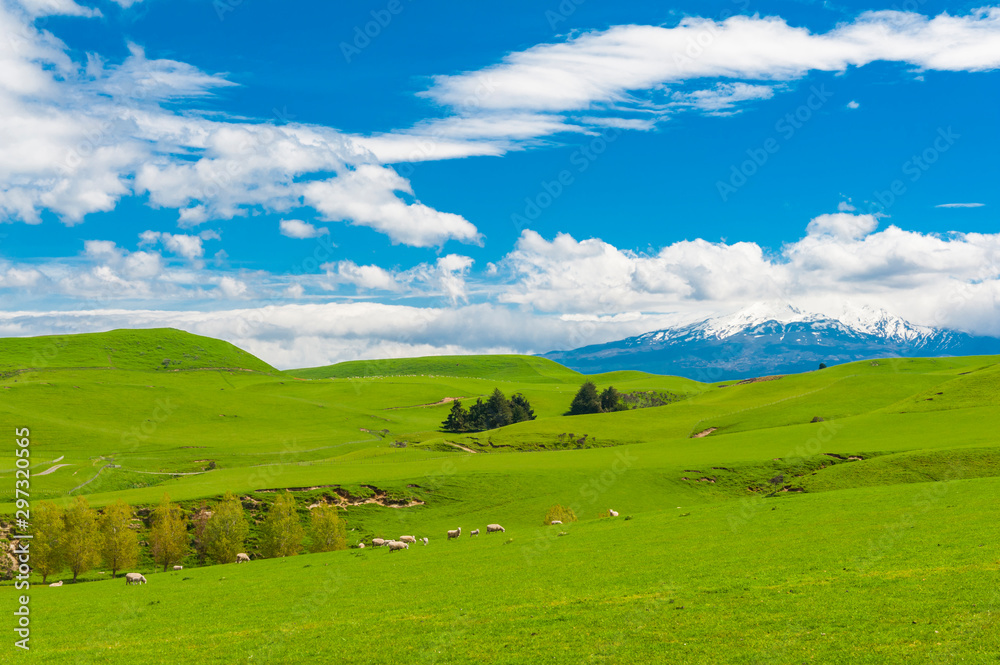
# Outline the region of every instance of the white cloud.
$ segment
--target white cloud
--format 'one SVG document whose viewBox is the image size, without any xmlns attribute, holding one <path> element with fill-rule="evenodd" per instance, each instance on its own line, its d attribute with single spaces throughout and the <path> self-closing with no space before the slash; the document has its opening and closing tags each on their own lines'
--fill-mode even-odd
<svg viewBox="0 0 1000 665">
<path fill-rule="evenodd" d="M 850 203 L 850 199 L 839 202 L 837 208 L 838 212 L 852 212 L 856 211 L 856 207 Z"/>
<path fill-rule="evenodd" d="M 1000 8 L 984 8 L 957 17 L 945 13 L 932 18 L 917 13 L 887 10 L 867 12 L 822 34 L 789 24 L 783 18 L 735 15 L 723 21 L 686 17 L 675 26 L 621 25 L 571 36 L 564 42 L 541 44 L 508 55 L 500 62 L 476 71 L 437 76 L 422 95 L 452 110 L 455 115 L 400 131 L 361 140 L 384 159 L 413 161 L 476 154 L 495 154 L 527 145 L 557 132 L 587 132 L 596 127 L 636 125 L 645 130 L 686 107 L 709 114 L 726 115 L 737 111 L 745 102 L 770 98 L 776 90 L 791 87 L 778 82 L 799 80 L 812 71 L 842 72 L 878 61 L 905 63 L 915 68 L 948 71 L 987 71 L 1000 66 Z M 711 86 L 691 92 L 684 88 L 707 83 Z M 860 105 L 852 100 L 847 106 L 855 109 Z"/>
<path fill-rule="evenodd" d="M 249 293 L 249 289 L 246 283 L 238 279 L 229 276 L 225 276 L 219 279 L 218 285 L 218 289 L 225 298 L 232 299 L 239 299 L 247 297 Z"/>
<path fill-rule="evenodd" d="M 218 233 L 210 232 L 207 236 L 203 235 L 172 234 L 164 232 L 158 232 L 147 230 L 140 234 L 140 246 L 162 243 L 163 247 L 172 253 L 193 261 L 201 259 L 204 255 L 203 240 L 205 238 L 219 239 Z"/>
<path fill-rule="evenodd" d="M 852 110 L 856 109 L 860 107 L 860 105 L 857 101 L 853 100 L 852 100 L 847 103 L 846 107 Z"/>
<path fill-rule="evenodd" d="M 843 23 L 824 35 L 788 25 L 781 17 L 734 16 L 720 22 L 699 18 L 685 18 L 675 27 L 627 25 L 582 34 L 563 43 L 538 45 L 506 56 L 502 63 L 479 71 L 437 77 L 426 95 L 439 103 L 457 108 L 512 109 L 552 112 L 589 109 L 599 105 L 636 103 L 629 93 L 653 89 L 664 84 L 700 78 L 721 78 L 751 80 L 791 80 L 813 70 L 837 72 L 881 60 L 907 63 L 921 68 L 954 71 L 981 71 L 1000 67 L 1000 8 L 983 8 L 964 16 L 941 15 L 931 18 L 915 13 L 886 10 L 863 13 L 851 23 Z"/>
<path fill-rule="evenodd" d="M 673 95 L 678 105 L 687 105 L 714 114 L 731 114 L 739 102 L 770 99 L 774 93 L 774 87 L 764 85 L 753 85 L 740 82 L 733 83 L 718 83 L 712 88 L 686 93 L 678 92 Z"/>
<path fill-rule="evenodd" d="M 438 245 L 454 237 L 467 242 L 479 239 L 475 227 L 461 216 L 437 211 L 420 203 L 406 204 L 395 192 L 413 193 L 406 179 L 383 173 L 374 155 L 351 137 L 327 127 L 290 123 L 280 126 L 176 109 L 192 97 L 208 97 L 235 84 L 223 74 L 206 73 L 185 62 L 147 57 L 141 46 L 129 45 L 129 55 L 118 64 L 109 64 L 97 54 L 87 54 L 85 62 L 73 61 L 70 49 L 50 33 L 37 28 L 30 16 L 5 4 L 0 7 L 0 164 L 0 217 L 39 223 L 43 209 L 54 212 L 66 224 L 79 223 L 88 213 L 112 211 L 123 197 L 147 194 L 150 206 L 177 209 L 180 224 L 187 226 L 266 212 L 281 212 L 303 205 L 304 176 L 321 172 L 333 189 L 313 189 L 325 209 L 345 221 L 389 233 L 395 242 Z M 82 15 L 69 0 L 31 0 L 34 9 Z M 338 190 L 349 194 L 362 190 L 368 198 L 360 205 L 337 199 Z M 351 182 L 336 185 L 339 175 Z"/>
<path fill-rule="evenodd" d="M 475 226 L 459 215 L 440 212 L 418 202 L 407 204 L 396 196 L 395 192 L 413 193 L 409 183 L 390 168 L 373 165 L 362 165 L 333 179 L 308 183 L 304 190 L 304 200 L 330 221 L 346 220 L 357 225 L 367 226 L 387 235 L 393 242 L 422 247 L 441 245 L 450 238 L 469 243 L 481 244 L 481 237 Z"/>
<path fill-rule="evenodd" d="M 466 279 L 474 261 L 471 257 L 453 254 L 441 257 L 433 264 L 423 263 L 407 270 L 397 271 L 387 270 L 375 265 L 358 265 L 351 261 L 345 260 L 324 264 L 320 267 L 328 272 L 327 274 L 335 284 L 351 284 L 361 289 L 400 292 L 407 290 L 413 295 L 440 295 L 448 298 L 454 306 L 460 301 L 467 302 Z"/>
<path fill-rule="evenodd" d="M 870 214 L 855 215 L 844 212 L 837 213 L 821 215 L 810 221 L 807 227 L 807 234 L 814 236 L 828 235 L 840 240 L 850 240 L 859 239 L 869 234 L 879 225 L 875 216 Z"/>
<path fill-rule="evenodd" d="M 362 289 L 371 290 L 398 291 L 403 287 L 397 280 L 395 274 L 376 265 L 357 265 L 353 261 L 343 260 L 320 266 L 337 283 L 354 285 Z"/>
<path fill-rule="evenodd" d="M 324 227 L 318 228 L 311 224 L 298 219 L 283 219 L 279 221 L 279 228 L 281 234 L 291 238 L 302 239 L 315 238 L 329 233 L 328 229 Z"/>
<path fill-rule="evenodd" d="M 62 16 L 91 17 L 102 17 L 100 10 L 84 7 L 78 4 L 73 0 L 19 0 L 19 4 L 31 15 L 36 17 L 61 15 Z"/>
<path fill-rule="evenodd" d="M 986 204 L 980 203 L 947 203 L 934 206 L 940 208 L 973 208 L 982 207 Z"/>
<path fill-rule="evenodd" d="M 980 333 L 1000 335 L 1000 319 L 995 318 L 996 304 L 991 299 L 1000 295 L 1000 234 L 952 234 L 945 237 L 908 231 L 892 226 L 878 232 L 874 216 L 839 213 L 819 216 L 809 223 L 805 237 L 784 246 L 778 254 L 770 255 L 754 243 L 712 243 L 702 240 L 677 242 L 649 255 L 619 249 L 599 239 L 578 240 L 561 233 L 549 242 L 533 231 L 525 230 L 512 252 L 499 263 L 499 271 L 508 282 L 498 300 L 527 307 L 541 313 L 613 315 L 637 311 L 663 314 L 710 310 L 720 312 L 757 300 L 793 301 L 819 311 L 848 299 L 880 306 L 922 323 L 972 329 Z"/>
</svg>

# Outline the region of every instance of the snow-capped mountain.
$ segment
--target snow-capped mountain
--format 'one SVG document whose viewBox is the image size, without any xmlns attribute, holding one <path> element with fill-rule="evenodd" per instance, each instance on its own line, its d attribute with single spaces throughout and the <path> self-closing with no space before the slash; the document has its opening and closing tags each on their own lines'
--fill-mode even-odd
<svg viewBox="0 0 1000 665">
<path fill-rule="evenodd" d="M 846 306 L 836 315 L 806 312 L 785 303 L 764 303 L 750 305 L 736 312 L 687 325 L 659 330 L 614 342 L 566 351 L 552 351 L 544 356 L 580 371 L 593 373 L 626 369 L 636 369 L 655 373 L 679 375 L 706 381 L 804 371 L 818 368 L 819 363 L 830 365 L 868 358 L 1000 354 L 1000 338 L 976 337 L 961 332 L 915 325 L 882 309 Z"/>
</svg>

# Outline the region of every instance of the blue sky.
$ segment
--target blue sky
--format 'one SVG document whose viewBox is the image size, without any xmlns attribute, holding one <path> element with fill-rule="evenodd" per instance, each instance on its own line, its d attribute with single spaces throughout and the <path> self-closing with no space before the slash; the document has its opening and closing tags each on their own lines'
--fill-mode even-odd
<svg viewBox="0 0 1000 665">
<path fill-rule="evenodd" d="M 261 1 L 0 1 L 0 102 L 5 119 L 0 130 L 0 332 L 11 336 L 164 324 L 229 339 L 284 367 L 361 357 L 488 351 L 539 352 L 614 339 L 761 301 L 786 301 L 816 311 L 836 311 L 847 303 L 884 307 L 918 323 L 1000 335 L 996 197 L 1000 47 L 1000 8 L 914 1 L 889 5 L 808 2 L 610 3 L 592 0 L 476 6 L 403 0 L 356 3 L 284 3 Z"/>
</svg>

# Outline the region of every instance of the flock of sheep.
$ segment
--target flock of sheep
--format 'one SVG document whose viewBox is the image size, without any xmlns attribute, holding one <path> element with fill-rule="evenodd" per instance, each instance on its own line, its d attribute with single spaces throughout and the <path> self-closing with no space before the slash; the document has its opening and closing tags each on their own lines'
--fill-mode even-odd
<svg viewBox="0 0 1000 665">
<path fill-rule="evenodd" d="M 418 539 L 412 535 L 403 535 L 397 540 L 388 540 L 380 538 L 373 538 L 372 543 L 372 547 L 388 547 L 390 552 L 399 550 L 408 549 L 410 544 L 415 544 L 418 542 L 426 546 L 429 542 L 429 538 L 425 537 Z M 490 524 L 486 527 L 487 533 L 500 532 L 505 532 L 505 528 L 498 524 Z M 457 529 L 447 531 L 447 539 L 459 538 L 461 534 L 461 526 Z M 479 535 L 480 531 L 478 528 L 470 532 L 470 537 Z M 360 549 L 366 548 L 365 543 L 361 542 L 356 546 Z"/>
<path fill-rule="evenodd" d="M 373 538 L 372 547 L 387 547 L 390 552 L 405 549 L 409 549 L 409 545 L 419 542 L 426 546 L 429 542 L 429 538 L 425 537 L 418 539 L 412 535 L 403 535 L 397 540 L 388 540 L 380 538 Z M 126 585 L 143 584 L 147 582 L 146 578 L 140 573 L 126 573 Z M 486 533 L 505 532 L 504 526 L 495 523 L 486 525 Z M 454 530 L 447 530 L 447 540 L 456 539 L 461 536 L 462 530 L 460 527 Z M 237 553 L 236 564 L 250 561 L 250 556 L 246 553 Z M 477 536 L 481 533 L 478 527 L 470 532 L 470 537 Z M 610 517 L 618 517 L 618 512 L 609 510 Z M 367 546 L 362 542 L 357 545 L 358 549 L 363 549 Z M 562 524 L 562 521 L 554 520 L 550 524 Z M 183 566 L 174 566 L 174 570 L 181 570 Z M 61 586 L 61 582 L 49 586 Z"/>
</svg>

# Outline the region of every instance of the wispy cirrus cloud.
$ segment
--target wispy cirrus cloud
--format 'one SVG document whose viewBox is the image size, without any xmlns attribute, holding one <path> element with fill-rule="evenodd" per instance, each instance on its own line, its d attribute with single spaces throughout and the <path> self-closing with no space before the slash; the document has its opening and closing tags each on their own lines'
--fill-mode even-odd
<svg viewBox="0 0 1000 665">
<path fill-rule="evenodd" d="M 975 208 L 982 207 L 986 204 L 982 203 L 946 203 L 937 205 L 934 207 L 941 208 Z"/>
<path fill-rule="evenodd" d="M 775 16 L 734 16 L 722 21 L 688 16 L 674 26 L 624 25 L 577 34 L 561 42 L 541 44 L 506 55 L 500 62 L 477 70 L 437 76 L 421 95 L 452 111 L 453 115 L 406 129 L 360 139 L 385 161 L 417 161 L 467 155 L 499 154 L 563 132 L 589 133 L 610 122 L 633 123 L 644 129 L 685 110 L 723 116 L 738 112 L 747 104 L 772 97 L 812 72 L 843 72 L 879 61 L 905 64 L 920 70 L 978 72 L 1000 68 L 1000 8 L 988 7 L 957 16 L 945 13 L 932 17 L 913 12 L 886 10 L 865 12 L 827 32 L 815 33 Z M 847 108 L 859 108 L 852 100 Z"/>
</svg>

